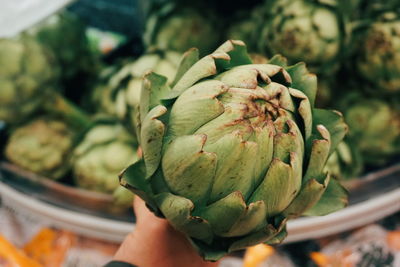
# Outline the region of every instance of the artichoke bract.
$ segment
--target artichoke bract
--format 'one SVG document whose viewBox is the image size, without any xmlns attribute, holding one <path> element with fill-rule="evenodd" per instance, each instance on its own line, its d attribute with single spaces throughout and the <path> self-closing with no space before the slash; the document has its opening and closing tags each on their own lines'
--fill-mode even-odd
<svg viewBox="0 0 400 267">
<path fill-rule="evenodd" d="M 40 106 L 46 93 L 54 87 L 54 82 L 58 72 L 50 66 L 53 62 L 52 56 L 34 39 L 26 35 L 22 35 L 17 38 L 11 39 L 0 39 L 0 65 L 2 66 L 0 70 L 0 119 L 8 123 L 16 123 L 23 120 Z"/>
<path fill-rule="evenodd" d="M 137 147 L 136 139 L 131 135 L 120 124 L 100 124 L 95 126 L 87 132 L 81 142 L 73 151 L 73 174 L 77 185 L 82 188 L 94 191 L 112 194 L 116 190 L 120 187 L 118 180 L 114 178 L 128 165 L 133 163 L 138 160 Z"/>
<path fill-rule="evenodd" d="M 400 22 L 399 15 L 394 12 L 387 12 L 378 19 L 369 25 L 368 29 L 366 29 L 358 41 L 357 52 L 357 58 L 356 63 L 358 71 L 364 78 L 376 86 L 384 92 L 391 93 L 400 93 Z"/>
<path fill-rule="evenodd" d="M 350 142 L 342 141 L 338 146 L 336 150 L 329 157 L 324 170 L 329 173 L 334 177 L 340 180 L 347 180 L 355 178 L 362 172 L 363 168 L 363 162 L 360 153 L 355 145 Z"/>
<path fill-rule="evenodd" d="M 384 164 L 386 160 L 395 155 L 400 153 L 400 113 L 398 109 L 394 108 L 383 100 L 358 97 L 354 96 L 355 99 L 349 99 L 347 104 L 348 108 L 344 111 L 344 115 L 349 126 L 349 138 L 361 152 L 364 161 L 369 164 L 376 165 Z"/>
<path fill-rule="evenodd" d="M 278 53 L 288 58 L 290 63 L 304 61 L 311 70 L 319 74 L 329 72 L 337 67 L 338 60 L 341 50 L 343 35 L 340 19 L 334 5 L 327 5 L 327 1 L 289 0 L 276 0 L 266 2 L 265 7 L 266 11 L 265 18 L 260 21 L 261 29 L 261 35 L 258 39 L 260 51 L 265 51 L 274 54 Z"/>
<path fill-rule="evenodd" d="M 165 77 L 152 72 L 146 75 L 143 82 L 140 107 L 140 141 L 144 159 L 127 168 L 120 178 L 122 184 L 146 201 L 152 211 L 168 220 L 172 226 L 186 234 L 192 243 L 206 260 L 217 260 L 229 252 L 262 242 L 270 244 L 280 243 L 286 235 L 285 225 L 287 220 L 305 213 L 312 215 L 325 214 L 341 208 L 346 204 L 346 191 L 323 170 L 326 160 L 344 136 L 347 128 L 340 113 L 313 108 L 317 88 L 316 76 L 309 73 L 303 63 L 288 67 L 282 57 L 276 56 L 267 64 L 252 64 L 243 41 L 227 41 L 211 54 L 199 60 L 197 49 L 190 50 L 185 54 L 173 83 L 169 86 Z"/>
<path fill-rule="evenodd" d="M 70 160 L 70 155 L 74 146 L 74 142 L 76 134 L 66 123 L 59 119 L 47 117 L 43 117 L 34 120 L 16 129 L 11 135 L 5 149 L 5 157 L 11 162 L 25 169 L 48 178 L 55 179 L 61 178 L 71 167 Z"/>
<path fill-rule="evenodd" d="M 134 128 L 135 122 L 135 113 L 140 101 L 140 96 L 142 77 L 146 71 L 151 69 L 166 76 L 172 82 L 180 61 L 182 54 L 171 51 L 162 51 L 158 50 L 147 53 L 129 64 L 124 63 L 123 67 L 112 67 L 105 70 L 102 74 L 102 83 L 93 91 L 93 101 L 98 107 L 98 111 L 115 117 L 126 122 L 132 128 Z"/>
<path fill-rule="evenodd" d="M 264 55 L 256 53 L 250 53 L 249 55 L 254 65 L 255 64 L 264 64 L 268 63 L 269 60 Z"/>
</svg>

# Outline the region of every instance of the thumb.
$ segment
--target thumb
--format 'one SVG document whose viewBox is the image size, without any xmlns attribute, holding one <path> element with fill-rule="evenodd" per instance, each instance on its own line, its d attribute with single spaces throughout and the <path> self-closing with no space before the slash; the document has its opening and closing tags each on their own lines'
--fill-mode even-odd
<svg viewBox="0 0 400 267">
<path fill-rule="evenodd" d="M 145 203 L 141 198 L 136 195 L 135 195 L 133 203 L 133 207 L 136 219 L 136 224 L 140 224 L 145 223 L 157 221 L 165 221 L 161 219 L 156 217 L 147 207 Z"/>
</svg>

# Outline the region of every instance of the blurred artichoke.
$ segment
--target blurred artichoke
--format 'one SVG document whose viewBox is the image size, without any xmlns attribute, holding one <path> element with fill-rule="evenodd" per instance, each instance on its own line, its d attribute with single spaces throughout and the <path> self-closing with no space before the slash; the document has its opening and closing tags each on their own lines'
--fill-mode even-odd
<svg viewBox="0 0 400 267">
<path fill-rule="evenodd" d="M 155 51 L 142 56 L 133 62 L 129 63 L 124 63 L 117 67 L 113 66 L 105 70 L 102 74 L 102 80 L 100 85 L 94 90 L 93 97 L 93 101 L 98 108 L 98 111 L 115 117 L 127 123 L 131 128 L 135 128 L 135 113 L 140 101 L 140 94 L 142 78 L 146 71 L 153 70 L 166 76 L 172 82 L 181 58 L 181 54 L 171 51 Z"/>
<path fill-rule="evenodd" d="M 112 194 L 119 186 L 117 176 L 126 166 L 135 162 L 138 160 L 136 140 L 119 124 L 113 125 L 101 124 L 94 127 L 88 131 L 80 143 L 73 152 L 73 174 L 77 185 L 82 188 L 90 190 Z"/>
<path fill-rule="evenodd" d="M 334 82 L 336 81 L 334 77 L 329 77 L 320 75 L 319 77 L 318 75 L 318 88 L 315 105 L 319 108 L 326 108 L 331 107 L 331 105 L 334 99 L 333 95 L 334 93 L 336 98 L 339 92 L 338 88 L 335 87 L 335 83 Z"/>
<path fill-rule="evenodd" d="M 363 165 L 361 156 L 357 148 L 350 143 L 343 141 L 338 145 L 336 150 L 329 157 L 324 170 L 330 174 L 337 179 L 344 180 L 352 179 L 357 177 L 361 173 L 363 169 Z"/>
<path fill-rule="evenodd" d="M 356 48 L 357 58 L 356 62 L 359 73 L 367 80 L 384 91 L 390 93 L 400 92 L 400 22 L 399 15 L 393 12 L 387 12 L 381 16 L 378 20 L 374 21 L 367 29 L 363 31 L 362 36 L 358 40 Z"/>
<path fill-rule="evenodd" d="M 144 41 L 147 46 L 153 46 L 163 50 L 172 50 L 180 52 L 183 52 L 192 47 L 198 47 L 202 53 L 209 53 L 217 47 L 219 41 L 218 26 L 215 22 L 215 18 L 208 12 L 206 17 L 197 9 L 193 9 L 186 7 L 178 8 L 173 4 L 166 4 L 161 8 L 154 11 L 148 18 L 144 35 Z"/>
<path fill-rule="evenodd" d="M 262 7 L 258 6 L 251 11 L 239 11 L 235 18 L 229 20 L 229 24 L 226 31 L 226 39 L 241 40 L 245 42 L 250 52 L 259 52 L 257 48 L 257 44 L 260 38 L 258 30 L 259 23 L 262 19 L 261 8 Z"/>
<path fill-rule="evenodd" d="M 116 212 L 121 211 L 123 211 L 131 207 L 132 207 L 134 196 L 130 191 L 125 188 L 121 186 L 118 186 L 114 191 L 112 195 L 113 197 L 113 202 L 114 206 L 113 207 Z"/>
<path fill-rule="evenodd" d="M 365 162 L 374 165 L 384 164 L 386 160 L 395 154 L 400 152 L 400 114 L 398 109 L 396 110 L 383 100 L 366 98 L 357 98 L 352 100 L 347 100 L 347 109 L 344 114 L 350 130 L 349 135 L 350 140 L 357 146 L 361 153 Z"/>
<path fill-rule="evenodd" d="M 347 128 L 338 112 L 313 108 L 317 88 L 316 77 L 308 72 L 304 64 L 287 67 L 282 57 L 275 57 L 267 64 L 252 64 L 243 41 L 227 41 L 213 53 L 199 60 L 197 50 L 193 49 L 186 53 L 171 87 L 167 84 L 167 78 L 151 72 L 145 76 L 141 95 L 140 112 L 141 127 L 140 142 L 143 152 L 143 159 L 132 165 L 121 175 L 121 183 L 146 201 L 151 210 L 167 219 L 173 227 L 185 233 L 206 260 L 216 260 L 229 252 L 262 242 L 272 244 L 281 242 L 286 235 L 285 227 L 287 219 L 299 216 L 305 213 L 311 215 L 326 214 L 344 207 L 347 201 L 345 190 L 323 170 L 326 161 L 344 136 Z"/>
<path fill-rule="evenodd" d="M 238 21 L 233 21 L 233 22 L 230 26 L 227 31 L 227 39 L 231 39 L 240 40 L 244 41 L 249 44 L 249 50 L 252 51 L 251 46 L 253 42 L 253 38 L 255 31 L 256 33 L 255 25 L 254 21 L 250 18 L 246 18 Z"/>
<path fill-rule="evenodd" d="M 13 39 L 0 39 L 0 64 L 2 67 L 0 71 L 0 119 L 11 125 L 17 125 L 25 121 L 39 110 L 44 111 L 48 114 L 59 116 L 73 125 L 84 128 L 89 124 L 89 117 L 81 110 L 75 106 L 58 93 L 57 81 L 59 73 L 59 69 L 56 64 L 52 53 L 47 50 L 30 35 L 22 34 L 18 37 Z"/>
<path fill-rule="evenodd" d="M 12 39 L 0 39 L 0 119 L 9 123 L 16 123 L 23 120 L 40 106 L 45 98 L 48 91 L 53 89 L 55 78 L 57 75 L 57 67 L 53 67 L 52 55 L 45 50 L 39 43 L 29 36 L 22 35 L 18 38 Z"/>
<path fill-rule="evenodd" d="M 11 162 L 25 169 L 48 178 L 55 179 L 61 178 L 70 168 L 70 154 L 72 151 L 76 134 L 65 122 L 53 118 L 43 117 L 34 120 L 16 129 L 11 135 L 6 146 L 5 153 L 6 158 Z"/>
<path fill-rule="evenodd" d="M 84 76 L 93 73 L 96 69 L 96 63 L 97 65 L 95 54 L 90 47 L 86 35 L 86 27 L 83 22 L 79 20 L 76 16 L 68 12 L 64 12 L 55 14 L 28 31 L 35 36 L 41 44 L 42 44 L 54 54 L 58 64 L 61 68 L 61 78 L 63 83 L 67 82 L 72 79 L 77 78 L 76 76 L 80 74 L 79 78 L 81 83 Z"/>
<path fill-rule="evenodd" d="M 281 54 L 288 58 L 290 63 L 301 61 L 306 62 L 308 67 L 315 73 L 324 73 L 329 72 L 337 67 L 338 59 L 340 55 L 343 38 L 343 33 L 340 18 L 339 18 L 334 4 L 328 4 L 329 1 L 289 0 L 272 0 L 265 3 L 265 17 L 259 22 L 261 26 L 261 35 L 258 39 L 260 51 L 266 51 L 272 54 Z"/>
</svg>

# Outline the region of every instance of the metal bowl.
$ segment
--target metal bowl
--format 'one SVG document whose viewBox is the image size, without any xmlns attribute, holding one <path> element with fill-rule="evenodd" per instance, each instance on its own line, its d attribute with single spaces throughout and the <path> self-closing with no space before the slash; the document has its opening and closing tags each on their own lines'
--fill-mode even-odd
<svg viewBox="0 0 400 267">
<path fill-rule="evenodd" d="M 4 204 L 28 216 L 39 218 L 47 224 L 76 232 L 88 236 L 119 243 L 134 227 L 134 219 L 133 212 L 117 213 L 113 209 L 112 198 L 108 195 L 87 191 L 46 179 L 25 171 L 11 164 L 3 162 L 0 165 L 0 195 Z M 370 173 L 347 184 L 349 191 L 349 206 L 337 212 L 322 217 L 304 217 L 288 221 L 288 238 L 283 242 L 287 243 L 327 236 L 356 228 L 383 218 L 400 210 L 400 162 L 387 168 Z"/>
</svg>

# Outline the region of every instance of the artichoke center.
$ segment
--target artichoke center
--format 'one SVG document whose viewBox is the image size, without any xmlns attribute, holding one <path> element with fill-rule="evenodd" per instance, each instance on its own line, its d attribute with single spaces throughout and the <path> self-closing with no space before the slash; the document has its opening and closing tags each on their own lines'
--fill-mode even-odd
<svg viewBox="0 0 400 267">
<path fill-rule="evenodd" d="M 193 181 L 185 185 L 175 177 L 177 171 L 171 171 L 172 157 L 179 157 L 179 150 L 188 149 L 192 155 L 180 158 L 179 173 L 187 169 L 186 165 L 192 165 L 192 159 L 204 156 L 204 160 L 215 162 L 214 167 L 208 169 L 211 181 L 201 181 L 210 186 L 203 189 L 208 192 L 207 203 L 211 203 L 225 197 L 233 192 L 238 191 L 243 195 L 244 200 L 249 200 L 252 191 L 263 181 L 269 166 L 273 159 L 278 160 L 287 165 L 301 165 L 303 152 L 303 137 L 296 123 L 293 114 L 296 109 L 292 94 L 296 97 L 305 98 L 294 89 L 286 87 L 292 82 L 290 76 L 280 66 L 265 64 L 251 64 L 233 68 L 209 80 L 202 81 L 190 87 L 179 96 L 171 109 L 167 133 L 164 145 L 163 168 L 165 177 L 168 185 L 180 192 L 175 186 L 189 191 L 188 197 L 194 201 L 192 188 Z M 204 166 L 196 163 L 196 168 L 204 170 Z"/>
<path fill-rule="evenodd" d="M 272 100 L 268 100 L 267 96 L 264 89 L 260 87 L 256 89 L 231 88 L 225 93 L 217 98 L 224 107 L 224 112 L 213 120 L 207 123 L 198 129 L 194 134 L 204 134 L 207 136 L 207 140 L 206 144 L 210 144 L 214 143 L 226 134 L 236 132 L 240 134 L 244 140 L 249 140 L 254 132 L 254 128 L 264 127 L 267 121 L 272 121 L 276 119 L 278 115 L 279 105 Z"/>
</svg>

